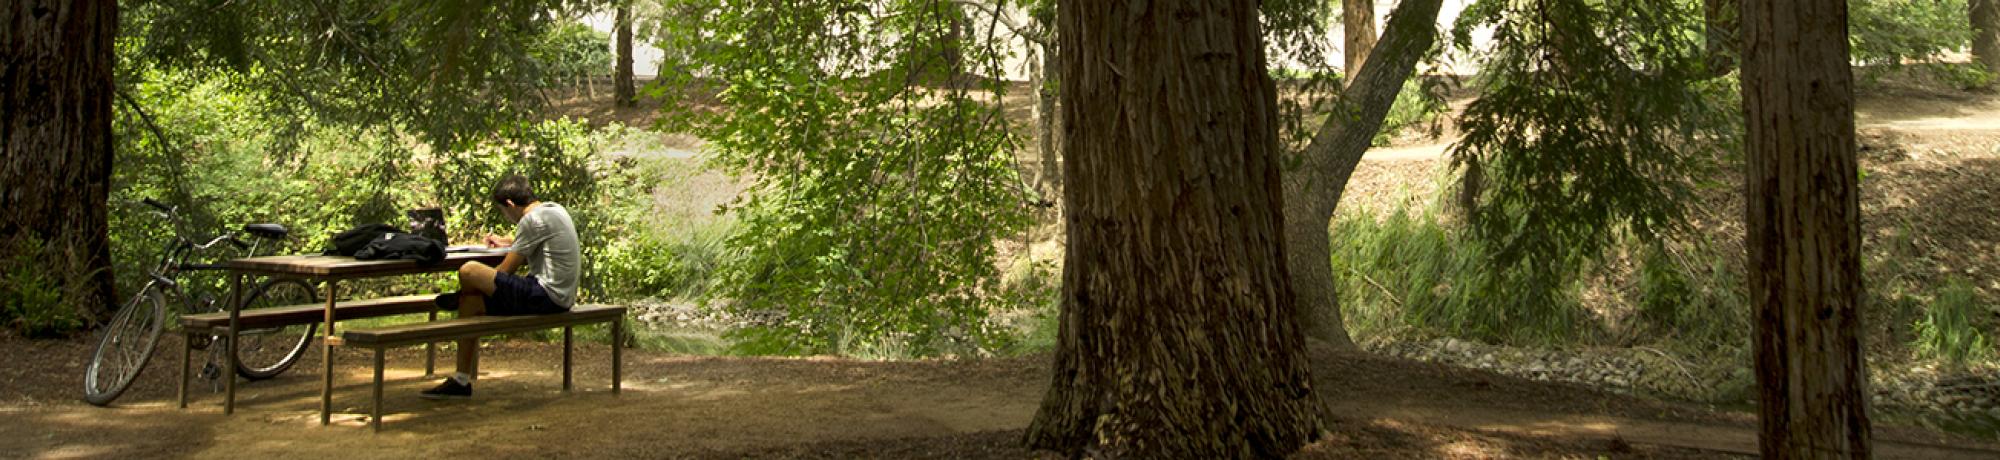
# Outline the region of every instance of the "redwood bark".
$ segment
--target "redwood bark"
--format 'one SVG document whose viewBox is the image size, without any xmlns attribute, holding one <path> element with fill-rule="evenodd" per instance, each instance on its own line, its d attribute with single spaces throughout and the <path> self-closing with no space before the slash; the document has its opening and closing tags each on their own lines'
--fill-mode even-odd
<svg viewBox="0 0 2000 460">
<path fill-rule="evenodd" d="M 83 286 L 65 286 L 66 300 L 87 308 L 106 309 L 113 303 L 113 280 L 108 246 L 107 209 L 112 163 L 113 44 L 117 33 L 117 3 L 111 0 L 12 0 L 0 6 L 0 69 L 0 210 L 0 246 L 28 234 L 41 240 L 65 259 L 48 261 L 65 281 L 82 280 Z"/>
<path fill-rule="evenodd" d="M 1982 64 L 1991 72 L 2000 72 L 2000 0 L 1969 0 L 1969 19 L 1973 35 L 1971 51 L 1975 61 Z"/>
<path fill-rule="evenodd" d="M 1760 448 L 1765 458 L 1868 458 L 1872 452 L 1859 310 L 1863 293 L 1859 254 L 1860 238 L 1852 83 L 1845 0 L 1742 1 L 1742 94 L 1748 130 L 1745 183 L 1749 288 L 1756 313 L 1755 368 L 1759 389 Z"/>
<path fill-rule="evenodd" d="M 1293 320 L 1293 296 L 1285 266 L 1275 87 L 1267 73 L 1256 0 L 1195 0 L 1140 2 L 1064 0 L 1059 7 L 1065 147 L 1065 220 L 1068 231 L 1061 323 L 1051 386 L 1026 436 L 1030 446 L 1075 455 L 1151 458 L 1283 457 L 1311 441 L 1320 430 L 1320 407 L 1311 386 L 1303 336 Z"/>
<path fill-rule="evenodd" d="M 614 78 L 614 92 L 615 104 L 620 107 L 633 107 L 637 105 L 633 58 L 630 7 L 628 3 L 621 2 L 617 8 L 615 17 L 616 67 Z"/>
<path fill-rule="evenodd" d="M 1303 165 L 1284 176 L 1287 258 L 1299 304 L 1298 320 L 1307 335 L 1338 347 L 1352 347 L 1353 342 L 1345 327 L 1331 267 L 1328 227 L 1350 177 L 1369 146 L 1405 81 L 1411 76 L 1418 60 L 1434 43 L 1436 32 L 1435 23 L 1443 0 L 1403 0 L 1392 13 L 1373 62 L 1363 65 L 1342 97 L 1342 103 L 1352 111 L 1338 110 L 1326 120 L 1302 154 Z"/>
<path fill-rule="evenodd" d="M 1377 40 L 1377 33 L 1375 25 L 1374 0 L 1342 0 L 1342 13 L 1345 42 L 1343 53 L 1345 63 L 1344 72 L 1348 75 L 1347 86 L 1351 87 L 1374 47 Z"/>
</svg>

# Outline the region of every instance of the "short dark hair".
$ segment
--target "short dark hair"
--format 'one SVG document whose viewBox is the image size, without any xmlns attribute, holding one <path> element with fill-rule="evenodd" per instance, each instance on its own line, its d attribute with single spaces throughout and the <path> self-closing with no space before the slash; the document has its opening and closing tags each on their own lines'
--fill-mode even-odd
<svg viewBox="0 0 2000 460">
<path fill-rule="evenodd" d="M 514 206 L 524 206 L 537 200 L 530 186 L 528 179 L 524 175 L 514 174 L 501 179 L 496 185 L 492 193 L 492 198 L 495 203 L 504 205 L 511 201 Z"/>
</svg>

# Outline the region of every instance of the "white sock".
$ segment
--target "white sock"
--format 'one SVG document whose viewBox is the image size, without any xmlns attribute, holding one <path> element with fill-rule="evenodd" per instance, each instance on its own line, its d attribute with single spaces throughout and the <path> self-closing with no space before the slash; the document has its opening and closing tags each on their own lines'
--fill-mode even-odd
<svg viewBox="0 0 2000 460">
<path fill-rule="evenodd" d="M 462 385 L 471 386 L 475 378 L 467 373 L 459 372 L 454 374 L 450 377 Z"/>
</svg>

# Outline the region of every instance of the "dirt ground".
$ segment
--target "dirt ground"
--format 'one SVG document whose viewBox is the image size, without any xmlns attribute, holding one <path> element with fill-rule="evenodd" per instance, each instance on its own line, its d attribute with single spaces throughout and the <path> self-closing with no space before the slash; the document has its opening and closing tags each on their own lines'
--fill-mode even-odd
<svg viewBox="0 0 2000 460">
<path fill-rule="evenodd" d="M 79 379 L 89 340 L 33 341 L 0 337 L 0 380 L 0 456 L 24 458 L 464 458 L 745 458 L 1019 458 L 1039 456 L 1019 443 L 1050 378 L 1046 356 L 949 361 L 871 362 L 832 358 L 714 358 L 628 352 L 622 394 L 609 393 L 609 349 L 597 344 L 578 349 L 575 392 L 560 393 L 560 345 L 526 341 L 501 341 L 488 345 L 476 399 L 439 403 L 415 397 L 435 380 L 422 376 L 422 348 L 397 350 L 389 357 L 383 433 L 367 431 L 368 359 L 358 350 L 337 353 L 334 424 L 322 428 L 317 421 L 320 358 L 315 352 L 278 379 L 240 385 L 237 413 L 224 417 L 219 394 L 198 383 L 189 409 L 172 406 L 178 356 L 157 356 L 141 381 L 112 408 L 92 407 L 78 400 Z M 1315 348 L 1312 353 L 1316 383 L 1327 403 L 1328 436 L 1297 455 L 1303 458 L 1715 458 L 1754 453 L 1754 421 L 1745 415 L 1609 394 L 1575 386 L 1526 381 L 1484 372 Z M 2000 446 L 1911 428 L 1879 428 L 1879 454 L 1886 458 L 2000 458 Z M 161 350 L 177 350 L 169 337 Z"/>
</svg>

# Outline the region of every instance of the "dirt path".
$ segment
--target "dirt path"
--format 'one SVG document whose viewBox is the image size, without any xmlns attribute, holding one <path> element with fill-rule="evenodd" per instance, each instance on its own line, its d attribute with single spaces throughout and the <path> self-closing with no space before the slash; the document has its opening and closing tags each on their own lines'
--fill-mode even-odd
<svg viewBox="0 0 2000 460">
<path fill-rule="evenodd" d="M 391 355 L 383 434 L 366 431 L 367 371 L 362 354 L 343 352 L 336 361 L 335 427 L 317 426 L 318 366 L 301 366 L 279 379 L 242 385 L 237 415 L 221 416 L 219 397 L 203 388 L 187 411 L 171 407 L 171 362 L 157 361 L 137 391 L 112 409 L 83 405 L 73 397 L 75 375 L 63 361 L 79 358 L 88 347 L 81 340 L 55 343 L 0 339 L 0 355 L 9 356 L 8 387 L 0 391 L 0 451 L 26 458 L 231 457 L 488 457 L 886 457 L 1023 458 L 1019 437 L 1033 415 L 1049 377 L 1044 357 L 932 362 L 867 362 L 826 358 L 700 358 L 629 352 L 625 393 L 608 393 L 608 349 L 595 345 L 579 349 L 576 393 L 559 393 L 559 347 L 517 340 L 492 345 L 475 400 L 443 403 L 421 400 L 414 394 L 434 381 L 421 377 L 421 351 L 408 349 Z M 1667 458 L 1711 458 L 1745 453 L 1755 438 L 1747 418 L 1690 407 L 1600 393 L 1580 387 L 1523 381 L 1484 372 L 1315 349 L 1316 377 L 1329 398 L 1330 437 L 1302 453 L 1300 457 L 1572 457 L 1608 453 Z M 1887 458 L 2000 458 L 2000 447 L 1917 431 L 1884 430 L 1881 454 Z"/>
<path fill-rule="evenodd" d="M 1857 96 L 1856 117 L 1857 129 L 1894 132 L 1909 137 L 1928 139 L 1931 143 L 1918 142 L 1911 146 L 1913 150 L 1941 147 L 1954 147 L 1979 153 L 2000 154 L 2000 95 L 1888 89 L 1873 91 Z M 1427 161 L 1444 159 L 1456 136 L 1369 149 L 1363 161 Z M 1462 109 L 1466 104 L 1456 101 L 1453 106 Z"/>
</svg>

